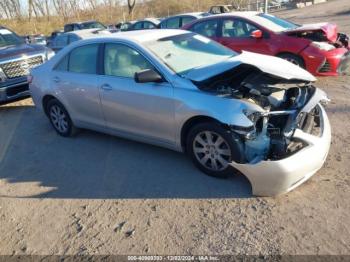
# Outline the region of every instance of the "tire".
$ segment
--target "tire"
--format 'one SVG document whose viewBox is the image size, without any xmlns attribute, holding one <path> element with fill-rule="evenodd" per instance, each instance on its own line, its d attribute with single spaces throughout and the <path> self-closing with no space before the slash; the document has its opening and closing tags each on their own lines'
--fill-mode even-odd
<svg viewBox="0 0 350 262">
<path fill-rule="evenodd" d="M 304 69 L 305 69 L 305 63 L 302 57 L 301 57 L 297 55 L 286 53 L 285 54 L 281 54 L 277 56 L 292 63 Z"/>
<path fill-rule="evenodd" d="M 229 163 L 233 161 L 242 162 L 244 158 L 243 151 L 243 145 L 239 138 L 237 137 L 231 132 L 223 128 L 219 123 L 211 122 L 197 124 L 191 128 L 187 137 L 186 149 L 189 156 L 195 165 L 197 167 L 204 173 L 210 176 L 221 178 L 226 178 L 230 174 L 238 173 Z"/>
<path fill-rule="evenodd" d="M 47 107 L 47 113 L 50 121 L 53 127 L 57 133 L 61 136 L 65 137 L 69 137 L 73 136 L 77 133 L 77 129 L 74 125 L 67 111 L 63 105 L 57 100 L 53 99 L 48 102 Z"/>
</svg>

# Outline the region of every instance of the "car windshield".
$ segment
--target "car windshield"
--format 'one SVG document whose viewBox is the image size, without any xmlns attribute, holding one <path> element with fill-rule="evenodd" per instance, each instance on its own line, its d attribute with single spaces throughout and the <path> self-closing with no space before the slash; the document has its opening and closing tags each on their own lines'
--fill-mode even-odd
<svg viewBox="0 0 350 262">
<path fill-rule="evenodd" d="M 7 29 L 1 29 L 0 27 L 0 47 L 10 46 L 13 45 L 17 45 L 22 43 L 22 40 L 15 34 L 9 30 Z"/>
<path fill-rule="evenodd" d="M 265 20 L 265 23 L 273 23 L 273 26 L 270 25 L 270 26 L 267 25 L 266 27 L 273 30 L 274 31 L 284 31 L 297 28 L 299 25 L 272 15 L 262 13 L 257 16 Z M 260 24 L 264 25 L 264 21 Z"/>
<path fill-rule="evenodd" d="M 160 39 L 156 41 L 150 41 L 145 44 L 147 48 L 159 58 L 171 69 L 179 75 L 183 75 L 187 73 L 191 70 L 200 67 L 216 64 L 238 54 L 231 50 L 205 37 L 192 33 L 177 35 Z"/>
<path fill-rule="evenodd" d="M 98 22 L 88 22 L 84 23 L 80 26 L 82 26 L 82 29 L 95 29 L 93 28 L 102 29 L 106 29 L 106 27 L 102 24 Z"/>
</svg>

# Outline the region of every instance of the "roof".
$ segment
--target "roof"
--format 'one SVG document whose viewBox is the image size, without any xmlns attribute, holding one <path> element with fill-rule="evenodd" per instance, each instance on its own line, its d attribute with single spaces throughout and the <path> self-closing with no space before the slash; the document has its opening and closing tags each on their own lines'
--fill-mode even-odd
<svg viewBox="0 0 350 262">
<path fill-rule="evenodd" d="M 235 16 L 245 18 L 250 18 L 257 15 L 261 13 L 262 12 L 250 11 L 235 11 L 233 12 L 232 12 L 220 14 L 214 15 L 217 16 L 225 16 L 223 17 L 228 16 L 228 17 L 231 16 Z"/>
<path fill-rule="evenodd" d="M 188 13 L 184 13 L 171 16 L 164 18 L 167 19 L 175 17 L 187 16 L 191 16 L 195 17 L 200 18 L 210 15 L 209 13 L 203 12 L 192 12 Z"/>
<path fill-rule="evenodd" d="M 99 22 L 95 20 L 89 20 L 87 21 L 81 21 L 68 23 L 65 25 L 79 24 L 83 24 L 88 23 Z"/>
<path fill-rule="evenodd" d="M 156 24 L 156 25 L 160 23 L 160 19 L 156 18 L 145 18 L 145 19 L 137 21 L 138 22 L 142 21 L 146 21 Z"/>
<path fill-rule="evenodd" d="M 239 17 L 244 18 L 264 27 L 276 32 L 280 32 L 285 30 L 285 28 L 260 15 L 261 14 L 263 14 L 267 16 L 274 17 L 273 15 L 261 13 L 262 12 L 250 11 L 237 11 L 233 12 L 221 14 L 217 14 L 209 17 Z"/>
<path fill-rule="evenodd" d="M 107 30 L 103 30 L 94 28 L 95 29 L 86 29 L 74 31 L 68 32 L 65 34 L 70 35 L 75 35 L 83 39 L 96 36 L 103 35 L 107 35 L 112 33 Z"/>
<path fill-rule="evenodd" d="M 162 38 L 169 37 L 182 34 L 189 33 L 188 31 L 173 29 L 163 29 L 161 30 L 142 30 L 130 31 L 113 33 L 106 35 L 91 35 L 90 33 L 90 37 L 85 37 L 87 38 L 91 38 L 91 36 L 95 36 L 94 38 L 100 39 L 103 38 L 114 39 L 119 40 L 117 39 L 123 40 L 142 43 L 150 41 L 155 41 Z"/>
</svg>

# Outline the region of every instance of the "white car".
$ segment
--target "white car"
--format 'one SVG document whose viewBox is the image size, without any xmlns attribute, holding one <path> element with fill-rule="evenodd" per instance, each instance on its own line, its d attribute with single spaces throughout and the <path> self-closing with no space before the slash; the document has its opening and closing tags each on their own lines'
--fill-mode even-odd
<svg viewBox="0 0 350 262">
<path fill-rule="evenodd" d="M 191 32 L 179 30 L 148 30 L 113 34 L 79 41 L 68 46 L 45 64 L 32 70 L 30 89 L 35 105 L 44 111 L 58 135 L 71 136 L 77 128 L 86 128 L 165 147 L 188 154 L 198 168 L 208 175 L 222 177 L 240 171 L 250 180 L 254 195 L 269 196 L 287 192 L 301 184 L 322 167 L 330 147 L 331 133 L 329 122 L 321 103 L 328 100 L 325 93 L 311 84 L 316 80 L 311 74 L 295 65 L 279 58 L 245 52 L 238 54 L 209 39 Z"/>
</svg>

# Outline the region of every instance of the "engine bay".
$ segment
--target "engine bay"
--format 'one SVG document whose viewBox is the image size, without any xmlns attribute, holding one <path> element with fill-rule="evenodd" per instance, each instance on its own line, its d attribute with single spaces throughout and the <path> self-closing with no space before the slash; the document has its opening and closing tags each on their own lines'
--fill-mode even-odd
<svg viewBox="0 0 350 262">
<path fill-rule="evenodd" d="M 288 80 L 264 73 L 258 69 L 251 65 L 241 64 L 240 66 L 204 81 L 195 83 L 201 90 L 229 99 L 240 99 L 259 106 L 263 109 L 262 112 L 243 112 L 246 116 L 253 124 L 252 129 L 244 130 L 234 127 L 230 127 L 233 133 L 238 136 L 242 144 L 244 158 L 245 163 L 256 163 L 262 160 L 278 160 L 289 156 L 306 146 L 302 141 L 298 141 L 293 138 L 295 129 L 299 128 L 308 133 L 315 133 L 319 127 L 319 110 L 317 106 L 308 113 L 301 112 L 301 110 L 307 103 L 313 95 L 316 88 L 308 82 L 297 80 Z"/>
<path fill-rule="evenodd" d="M 327 43 L 332 45 L 336 48 L 338 48 L 345 47 L 345 48 L 349 47 L 349 38 L 346 34 L 342 33 L 337 33 L 337 37 L 336 41 L 330 41 L 322 30 L 311 30 L 309 31 L 292 32 L 287 35 L 300 38 L 304 38 L 310 40 L 314 42 L 323 43 Z"/>
</svg>

